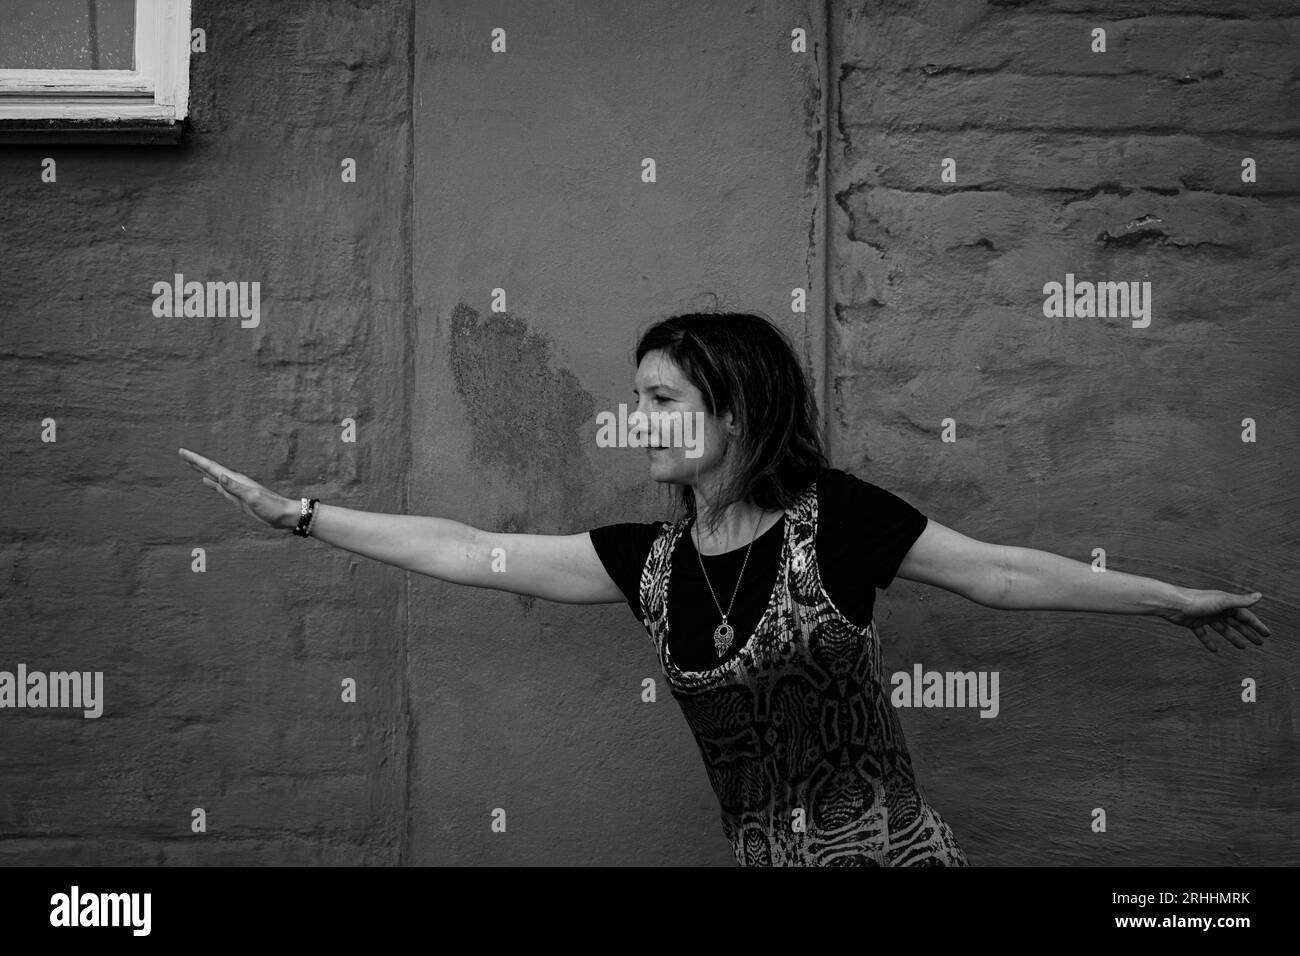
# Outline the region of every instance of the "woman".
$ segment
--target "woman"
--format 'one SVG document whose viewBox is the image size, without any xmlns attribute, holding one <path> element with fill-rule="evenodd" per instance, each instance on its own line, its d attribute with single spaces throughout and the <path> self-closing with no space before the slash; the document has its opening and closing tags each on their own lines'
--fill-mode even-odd
<svg viewBox="0 0 1300 956">
<path fill-rule="evenodd" d="M 740 865 L 968 865 L 949 827 L 917 787 L 901 727 L 884 684 L 878 633 L 873 621 L 874 589 L 887 587 L 895 576 L 944 588 L 987 607 L 1155 614 L 1190 628 L 1207 648 L 1217 652 L 1210 630 L 1241 649 L 1270 632 L 1247 608 L 1261 597 L 1179 587 L 1120 572 L 1095 573 L 1090 565 L 1049 553 L 976 541 L 929 519 L 899 497 L 826 464 L 818 430 L 816 405 L 788 337 L 762 316 L 698 312 L 661 321 L 643 334 L 636 351 L 634 436 L 647 447 L 651 478 L 678 487 L 681 514 L 672 522 L 615 524 L 572 535 L 495 534 L 442 518 L 369 513 L 280 495 L 184 448 L 179 453 L 221 494 L 261 521 L 398 567 L 454 583 L 500 589 L 566 603 L 628 603 L 649 634 L 665 676 L 696 738 L 719 803 L 723 828 Z M 702 422 L 702 435 L 662 427 L 676 416 Z"/>
</svg>

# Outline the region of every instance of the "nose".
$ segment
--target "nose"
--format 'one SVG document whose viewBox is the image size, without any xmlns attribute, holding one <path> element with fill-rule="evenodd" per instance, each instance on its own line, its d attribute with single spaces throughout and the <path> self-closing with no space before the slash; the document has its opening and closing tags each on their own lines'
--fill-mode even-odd
<svg viewBox="0 0 1300 956">
<path fill-rule="evenodd" d="M 630 417 L 628 431 L 629 439 L 641 445 L 647 444 L 649 415 L 643 408 L 645 399 L 638 401 L 634 410 L 635 414 Z"/>
</svg>

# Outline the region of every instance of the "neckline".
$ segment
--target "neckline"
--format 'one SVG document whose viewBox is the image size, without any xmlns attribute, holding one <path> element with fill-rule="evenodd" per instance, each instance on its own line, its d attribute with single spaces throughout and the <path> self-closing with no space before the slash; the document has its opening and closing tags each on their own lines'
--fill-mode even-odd
<svg viewBox="0 0 1300 956">
<path fill-rule="evenodd" d="M 690 533 L 691 529 L 695 526 L 697 515 L 691 515 L 683 531 L 684 536 L 699 556 L 705 558 L 725 558 L 739 555 L 749 546 L 748 544 L 722 552 L 711 554 L 699 552 Z M 786 520 L 788 512 L 783 511 L 781 516 L 766 530 L 753 539 L 753 543 L 757 544 L 769 535 Z"/>
<path fill-rule="evenodd" d="M 747 651 L 768 620 L 775 612 L 787 572 L 791 522 L 785 520 L 790 515 L 788 510 L 764 535 L 769 533 L 784 522 L 781 550 L 778 561 L 778 572 L 765 608 L 759 620 L 738 651 L 728 659 L 711 668 L 699 670 L 681 668 L 672 657 L 670 646 L 669 601 L 673 556 L 683 531 L 688 531 L 694 515 L 669 543 L 666 565 L 663 572 L 662 619 L 662 635 L 661 642 L 665 662 L 679 674 L 701 676 L 714 674 L 733 666 Z M 701 555 L 705 557 L 721 557 L 734 552 L 724 552 L 719 555 Z"/>
</svg>

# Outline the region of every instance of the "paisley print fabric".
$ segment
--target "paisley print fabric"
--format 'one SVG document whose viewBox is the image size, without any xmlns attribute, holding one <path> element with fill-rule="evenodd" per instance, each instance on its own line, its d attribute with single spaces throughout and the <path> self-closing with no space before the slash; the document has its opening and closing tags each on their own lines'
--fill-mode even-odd
<svg viewBox="0 0 1300 956">
<path fill-rule="evenodd" d="M 967 860 L 949 828 L 918 790 L 904 736 L 884 683 L 877 626 L 856 626 L 837 610 L 822 585 L 815 552 L 818 500 L 814 481 L 786 514 L 780 569 L 771 598 L 755 630 L 735 658 L 711 670 L 695 671 L 679 669 L 668 650 L 668 594 L 674 550 L 693 519 L 664 524 L 653 545 L 640 579 L 640 601 L 661 668 L 697 742 L 720 807 L 722 827 L 740 865 L 967 866 Z"/>
</svg>

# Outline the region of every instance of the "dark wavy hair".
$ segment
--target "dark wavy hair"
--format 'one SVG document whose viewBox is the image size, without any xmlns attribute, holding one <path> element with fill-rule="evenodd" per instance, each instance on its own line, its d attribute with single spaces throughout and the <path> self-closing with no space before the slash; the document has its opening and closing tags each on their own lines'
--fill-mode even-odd
<svg viewBox="0 0 1300 956">
<path fill-rule="evenodd" d="M 731 411 L 740 430 L 728 449 L 731 473 L 719 489 L 708 524 L 714 530 L 723 510 L 730 504 L 751 498 L 758 507 L 788 509 L 799 494 L 827 467 L 816 401 L 792 342 L 780 328 L 763 315 L 737 312 L 692 312 L 661 320 L 642 333 L 634 353 L 637 368 L 647 352 L 662 351 L 702 393 L 708 411 L 715 416 Z M 686 516 L 696 516 L 695 494 L 689 485 L 682 485 L 677 495 Z"/>
</svg>

